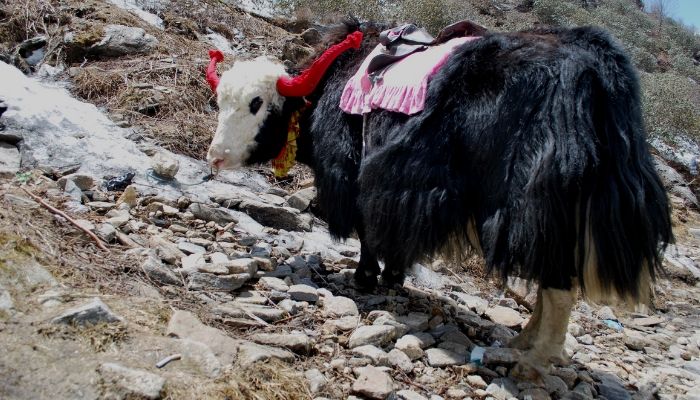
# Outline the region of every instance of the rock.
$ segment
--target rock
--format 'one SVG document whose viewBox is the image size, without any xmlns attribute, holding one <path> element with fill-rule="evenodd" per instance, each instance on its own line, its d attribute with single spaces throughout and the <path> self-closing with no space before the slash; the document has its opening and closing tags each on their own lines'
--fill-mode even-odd
<svg viewBox="0 0 700 400">
<path fill-rule="evenodd" d="M 152 167 L 154 172 L 159 176 L 165 179 L 169 180 L 174 179 L 176 175 L 179 170 L 180 165 L 178 160 L 164 152 L 158 152 L 153 156 L 152 160 Z"/>
<path fill-rule="evenodd" d="M 343 332 L 352 330 L 357 328 L 358 324 L 359 326 L 358 318 L 350 316 L 334 320 L 329 320 L 324 323 L 323 330 L 328 332 L 335 333 L 339 331 Z"/>
<path fill-rule="evenodd" d="M 576 382 L 578 375 L 575 369 L 571 368 L 560 368 L 552 371 L 552 375 L 556 376 L 562 379 L 565 383 L 568 388 L 573 388 Z"/>
<path fill-rule="evenodd" d="M 396 393 L 398 399 L 403 400 L 428 400 L 427 398 L 411 390 L 401 390 Z"/>
<path fill-rule="evenodd" d="M 158 41 L 154 36 L 146 33 L 143 29 L 135 27 L 129 27 L 121 25 L 107 25 L 104 29 L 104 34 L 101 41 L 90 46 L 87 50 L 89 54 L 104 57 L 119 57 L 128 55 L 149 53 L 156 48 Z M 71 36 L 67 36 L 66 41 L 70 42 L 74 42 Z"/>
<path fill-rule="evenodd" d="M 307 335 L 301 333 L 281 334 L 277 334 L 257 333 L 252 338 L 255 343 L 276 346 L 285 348 L 299 354 L 307 354 L 310 352 L 313 343 Z"/>
<path fill-rule="evenodd" d="M 290 206 L 300 211 L 305 211 L 309 206 L 316 196 L 316 189 L 313 187 L 302 189 L 293 194 L 287 201 Z"/>
<path fill-rule="evenodd" d="M 518 400 L 550 400 L 551 398 L 547 391 L 543 389 L 539 388 L 530 388 L 524 390 L 518 394 Z"/>
<path fill-rule="evenodd" d="M 388 361 L 390 365 L 398 369 L 407 374 L 413 370 L 413 365 L 411 359 L 402 351 L 398 349 L 392 349 L 388 354 Z"/>
<path fill-rule="evenodd" d="M 201 203 L 191 203 L 187 209 L 190 212 L 197 218 L 206 221 L 211 221 L 223 226 L 224 226 L 230 223 L 238 223 L 238 220 L 226 210 L 221 208 L 216 208 L 210 207 Z"/>
<path fill-rule="evenodd" d="M 289 291 L 289 286 L 281 279 L 274 277 L 261 277 L 259 282 L 263 288 L 274 291 L 285 292 Z"/>
<path fill-rule="evenodd" d="M 190 290 L 212 290 L 233 291 L 244 285 L 251 277 L 248 273 L 224 275 L 216 275 L 207 273 L 193 272 L 188 275 L 188 281 L 187 288 Z"/>
<path fill-rule="evenodd" d="M 93 188 L 95 184 L 95 178 L 90 175 L 79 173 L 75 173 L 66 175 L 58 179 L 57 183 L 58 187 L 65 190 L 66 184 L 68 181 L 72 181 L 81 191 L 87 191 Z"/>
<path fill-rule="evenodd" d="M 596 313 L 599 319 L 604 320 L 617 320 L 617 318 L 610 307 L 608 306 L 604 306 L 599 309 Z"/>
<path fill-rule="evenodd" d="M 364 345 L 352 349 L 352 353 L 356 356 L 370 359 L 373 365 L 378 366 L 389 366 L 389 358 L 387 353 L 381 349 L 373 345 Z"/>
<path fill-rule="evenodd" d="M 8 290 L 6 289 L 0 283 L 0 317 L 2 314 L 2 312 L 8 312 L 13 309 L 14 303 L 12 298 Z"/>
<path fill-rule="evenodd" d="M 251 201 L 243 201 L 239 206 L 242 210 L 258 222 L 263 225 L 279 229 L 283 229 L 289 231 L 311 231 L 312 219 L 309 215 L 303 215 L 297 210 L 293 208 L 273 206 L 261 202 Z"/>
<path fill-rule="evenodd" d="M 485 389 L 488 385 L 481 376 L 477 375 L 467 375 L 466 380 L 469 385 L 478 389 Z"/>
<path fill-rule="evenodd" d="M 516 396 L 519 391 L 516 384 L 512 381 L 506 378 L 498 378 L 493 380 L 491 384 L 486 387 L 485 391 L 492 396 L 497 400 L 504 400 L 509 399 Z"/>
<path fill-rule="evenodd" d="M 289 288 L 288 292 L 293 300 L 300 301 L 317 302 L 319 297 L 316 289 L 308 285 L 304 284 L 296 284 L 298 285 L 293 285 Z"/>
<path fill-rule="evenodd" d="M 0 142 L 0 178 L 12 179 L 19 170 L 21 163 L 21 157 L 18 148 L 13 145 L 4 142 Z"/>
<path fill-rule="evenodd" d="M 322 35 L 317 29 L 313 28 L 308 28 L 299 35 L 305 43 L 311 46 L 314 46 L 320 43 L 322 39 Z"/>
<path fill-rule="evenodd" d="M 395 328 L 388 326 L 378 326 L 373 325 L 369 326 L 360 326 L 353 332 L 349 338 L 348 345 L 350 349 L 369 344 L 381 346 L 387 343 L 393 339 L 395 334 Z"/>
<path fill-rule="evenodd" d="M 457 298 L 458 301 L 464 304 L 479 315 L 483 315 L 488 307 L 488 301 L 482 298 L 464 293 L 460 292 L 453 292 L 452 295 Z"/>
<path fill-rule="evenodd" d="M 507 366 L 511 366 L 518 362 L 520 358 L 520 351 L 516 349 L 508 348 L 498 348 L 490 347 L 485 350 L 482 360 L 482 363 L 487 366 L 498 365 Z"/>
<path fill-rule="evenodd" d="M 335 296 L 331 297 L 325 297 L 323 301 L 323 317 L 334 317 L 357 316 L 359 313 L 356 303 L 350 298 L 339 296 Z"/>
<path fill-rule="evenodd" d="M 466 359 L 465 355 L 456 353 L 448 350 L 437 348 L 431 348 L 425 351 L 425 356 L 426 354 L 428 364 L 433 367 L 442 367 L 465 364 L 467 360 Z"/>
<path fill-rule="evenodd" d="M 130 185 L 126 187 L 122 194 L 117 201 L 117 205 L 125 204 L 131 208 L 136 207 L 138 200 L 138 193 L 134 185 Z"/>
<path fill-rule="evenodd" d="M 358 394 L 365 396 L 371 399 L 386 399 L 393 391 L 393 382 L 390 376 L 382 370 L 372 366 L 358 368 L 359 375 L 352 386 L 352 392 Z"/>
<path fill-rule="evenodd" d="M 395 344 L 395 348 L 405 353 L 411 360 L 415 360 L 422 357 L 424 353 L 423 349 L 428 347 L 424 341 L 418 336 L 409 334 L 399 338 Z"/>
<path fill-rule="evenodd" d="M 270 258 L 272 251 L 272 246 L 268 243 L 263 242 L 259 242 L 252 246 L 250 256 L 255 257 Z"/>
<path fill-rule="evenodd" d="M 102 223 L 97 229 L 96 234 L 103 240 L 108 243 L 116 241 L 117 236 L 117 232 L 114 226 L 108 223 Z"/>
<path fill-rule="evenodd" d="M 102 214 L 106 213 L 114 208 L 115 208 L 116 204 L 110 202 L 100 201 L 94 201 L 86 203 L 86 205 L 96 212 Z"/>
<path fill-rule="evenodd" d="M 309 383 L 309 388 L 312 394 L 320 393 L 325 387 L 328 381 L 324 375 L 317 369 L 310 369 L 312 370 L 305 371 L 304 375 Z"/>
<path fill-rule="evenodd" d="M 188 275 L 193 272 L 199 271 L 200 267 L 206 265 L 204 254 L 196 253 L 185 256 L 181 258 L 181 265 L 182 267 L 180 272 L 184 275 Z"/>
<path fill-rule="evenodd" d="M 568 332 L 569 333 L 576 338 L 586 334 L 585 330 L 579 324 L 575 323 L 570 323 L 567 328 Z"/>
<path fill-rule="evenodd" d="M 594 341 L 593 337 L 589 334 L 585 334 L 585 335 L 578 337 L 577 340 L 580 343 L 586 345 L 593 345 Z"/>
<path fill-rule="evenodd" d="M 98 372 L 102 381 L 103 394 L 104 398 L 115 399 L 160 399 L 165 385 L 165 379 L 157 375 L 141 369 L 132 369 L 113 363 L 103 363 L 98 368 Z"/>
<path fill-rule="evenodd" d="M 177 246 L 168 240 L 161 236 L 151 236 L 149 239 L 149 246 L 156 250 L 156 254 L 165 262 L 169 264 L 175 264 L 187 255 L 179 250 Z"/>
<path fill-rule="evenodd" d="M 643 336 L 639 333 L 635 331 L 629 330 L 625 330 L 624 343 L 629 349 L 636 351 L 643 351 L 645 347 L 650 346 L 652 342 Z"/>
<path fill-rule="evenodd" d="M 385 312 L 373 321 L 373 325 L 384 325 L 391 326 L 395 327 L 396 331 L 396 336 L 402 336 L 407 334 L 411 330 L 408 326 L 396 320 L 396 316 L 392 315 L 391 313 Z"/>
<path fill-rule="evenodd" d="M 177 248 L 186 254 L 202 254 L 206 253 L 206 249 L 203 247 L 190 242 L 184 241 L 177 243 Z"/>
<path fill-rule="evenodd" d="M 210 348 L 223 365 L 231 364 L 236 358 L 239 342 L 228 336 L 221 330 L 202 324 L 196 316 L 189 311 L 176 310 L 173 314 L 167 326 L 166 335 L 182 339 L 186 339 L 198 342 Z"/>
<path fill-rule="evenodd" d="M 567 393 L 568 389 L 567 385 L 560 377 L 551 375 L 544 375 L 543 379 L 547 392 L 559 398 L 563 396 Z"/>
<path fill-rule="evenodd" d="M 598 392 L 599 396 L 604 397 L 610 400 L 631 400 L 632 398 L 628 391 L 624 387 L 621 383 L 620 379 L 614 376 L 607 374 L 600 374 L 599 376 L 601 381 L 598 387 Z"/>
<path fill-rule="evenodd" d="M 261 345 L 250 342 L 243 342 L 238 349 L 238 363 L 244 367 L 248 367 L 257 362 L 264 361 L 271 359 L 276 359 L 287 362 L 291 362 L 294 361 L 294 354 L 286 350 L 281 349 L 269 346 Z"/>
<path fill-rule="evenodd" d="M 230 273 L 234 273 L 238 274 L 243 273 L 247 273 L 253 276 L 257 273 L 258 267 L 260 263 L 256 260 L 251 258 L 240 258 L 238 259 L 234 259 L 221 264 L 220 265 L 224 266 L 228 269 Z"/>
<path fill-rule="evenodd" d="M 415 312 L 411 312 L 407 315 L 398 317 L 397 321 L 406 325 L 409 327 L 409 332 L 422 332 L 428 329 L 430 319 L 430 315 L 423 313 Z"/>
<path fill-rule="evenodd" d="M 471 350 L 474 346 L 473 342 L 464 334 L 459 331 L 456 330 L 445 333 L 439 338 L 443 342 L 449 342 L 453 343 L 458 344 L 464 347 L 468 350 Z"/>
<path fill-rule="evenodd" d="M 67 324 L 80 325 L 104 323 L 121 322 L 122 318 L 113 313 L 107 305 L 98 298 L 94 298 L 91 302 L 81 306 L 70 309 L 58 316 L 52 319 L 51 323 L 58 324 Z"/>
<path fill-rule="evenodd" d="M 632 320 L 632 324 L 637 325 L 635 326 L 645 327 L 658 325 L 663 323 L 667 320 L 659 316 L 650 316 L 652 317 L 638 318 Z"/>
<path fill-rule="evenodd" d="M 489 308 L 485 311 L 485 315 L 492 321 L 505 326 L 511 328 L 519 326 L 523 323 L 524 319 L 520 315 L 520 313 L 510 308 L 501 306 L 495 306 Z"/>
<path fill-rule="evenodd" d="M 593 394 L 593 390 L 590 384 L 586 382 L 580 382 L 574 389 L 574 391 L 569 393 L 576 393 L 580 395 L 579 398 L 583 398 L 584 400 L 593 399 L 594 395 Z"/>
<path fill-rule="evenodd" d="M 182 286 L 182 281 L 174 272 L 164 265 L 161 260 L 153 255 L 149 255 L 140 266 L 142 270 L 150 279 L 159 284 Z"/>
</svg>

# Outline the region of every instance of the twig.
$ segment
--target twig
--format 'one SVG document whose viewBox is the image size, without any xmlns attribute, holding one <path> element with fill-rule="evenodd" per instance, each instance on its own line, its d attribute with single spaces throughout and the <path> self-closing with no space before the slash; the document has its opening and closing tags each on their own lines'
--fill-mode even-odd
<svg viewBox="0 0 700 400">
<path fill-rule="evenodd" d="M 63 212 L 55 208 L 47 203 L 36 195 L 24 188 L 22 188 L 28 195 L 38 202 L 44 207 L 56 214 L 61 216 L 70 222 L 84 232 L 94 240 L 99 248 L 106 251 L 110 251 L 103 243 L 94 233 L 87 229 L 81 226 L 73 219 Z"/>
<path fill-rule="evenodd" d="M 156 365 L 157 368 L 162 368 L 172 361 L 179 360 L 182 358 L 181 354 L 174 354 L 172 355 L 167 357 L 158 362 Z"/>
</svg>

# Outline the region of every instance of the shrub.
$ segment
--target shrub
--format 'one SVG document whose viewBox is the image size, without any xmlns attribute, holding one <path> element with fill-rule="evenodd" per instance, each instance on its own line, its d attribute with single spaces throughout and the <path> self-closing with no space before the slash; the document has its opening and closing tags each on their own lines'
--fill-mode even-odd
<svg viewBox="0 0 700 400">
<path fill-rule="evenodd" d="M 700 87 L 688 78 L 674 73 L 656 73 L 652 74 L 642 73 L 642 83 L 643 107 L 648 130 L 651 137 L 658 137 L 672 140 L 673 136 L 679 133 L 685 133 L 696 140 L 700 139 Z"/>
</svg>

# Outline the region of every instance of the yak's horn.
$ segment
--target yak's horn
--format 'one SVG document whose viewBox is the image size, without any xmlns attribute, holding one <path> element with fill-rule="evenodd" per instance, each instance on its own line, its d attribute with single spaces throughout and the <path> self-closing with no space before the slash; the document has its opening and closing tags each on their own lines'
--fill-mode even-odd
<svg viewBox="0 0 700 400">
<path fill-rule="evenodd" d="M 207 68 L 206 73 L 206 78 L 213 92 L 215 92 L 220 80 L 217 74 L 216 68 L 216 64 L 224 59 L 223 53 L 219 50 L 209 50 L 210 62 Z"/>
<path fill-rule="evenodd" d="M 348 35 L 342 42 L 332 46 L 321 55 L 310 67 L 294 78 L 286 77 L 279 78 L 276 85 L 278 93 L 286 97 L 301 97 L 309 95 L 313 92 L 325 73 L 330 64 L 342 53 L 351 48 L 355 49 L 359 48 L 363 38 L 363 32 L 357 31 Z"/>
</svg>

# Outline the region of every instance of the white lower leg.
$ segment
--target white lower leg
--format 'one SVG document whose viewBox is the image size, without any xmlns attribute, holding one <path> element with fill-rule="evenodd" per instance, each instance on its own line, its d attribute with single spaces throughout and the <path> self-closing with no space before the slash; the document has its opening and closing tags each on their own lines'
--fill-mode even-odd
<svg viewBox="0 0 700 400">
<path fill-rule="evenodd" d="M 524 329 L 514 338 L 509 342 L 509 347 L 524 350 L 530 349 L 533 345 L 533 341 L 538 334 L 539 328 L 542 318 L 542 289 L 538 288 L 535 308 L 532 315 Z"/>
</svg>

